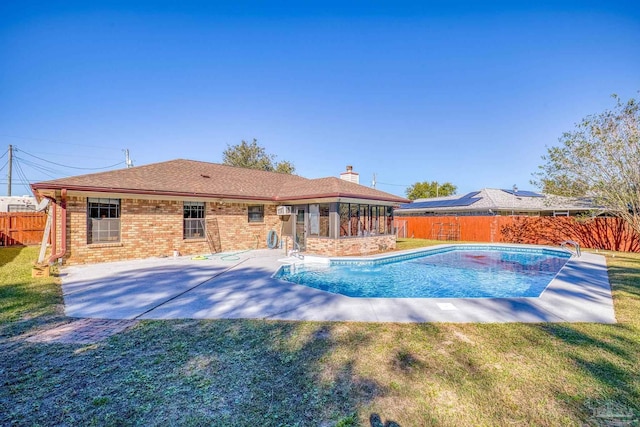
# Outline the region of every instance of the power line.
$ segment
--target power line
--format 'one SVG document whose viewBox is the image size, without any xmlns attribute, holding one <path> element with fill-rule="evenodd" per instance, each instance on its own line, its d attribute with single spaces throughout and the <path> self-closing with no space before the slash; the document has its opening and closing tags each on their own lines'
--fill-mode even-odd
<svg viewBox="0 0 640 427">
<path fill-rule="evenodd" d="M 61 171 L 57 170 L 44 166 L 38 164 L 22 158 L 18 157 L 14 157 L 15 159 L 36 170 L 51 178 L 55 179 L 60 178 L 61 175 L 65 177 L 69 175 Z"/>
<path fill-rule="evenodd" d="M 58 141 L 44 138 L 39 138 L 19 136 L 16 135 L 0 134 L 0 136 L 10 138 L 14 138 L 26 140 L 40 141 L 47 142 L 64 145 L 68 145 L 84 147 L 101 149 L 106 150 L 111 150 L 111 147 L 99 146 L 84 144 L 71 143 L 62 141 Z"/>
<path fill-rule="evenodd" d="M 15 184 L 15 182 L 13 186 L 14 190 L 13 193 L 19 193 L 22 195 L 33 195 L 30 185 L 26 184 Z M 16 188 L 22 188 L 27 191 L 17 191 Z"/>
<path fill-rule="evenodd" d="M 29 190 L 31 193 L 30 183 L 31 185 L 31 183 L 26 176 L 26 175 L 22 169 L 22 168 L 19 162 L 16 162 L 16 169 L 18 173 L 18 175 L 24 183 L 25 180 L 29 185 Z M 21 184 L 25 187 L 27 186 L 25 184 Z"/>
<path fill-rule="evenodd" d="M 396 184 L 387 183 L 376 181 L 376 184 L 388 185 L 393 186 L 408 187 L 412 185 Z"/>
<path fill-rule="evenodd" d="M 29 181 L 25 181 L 21 179 L 12 179 L 12 183 L 25 183 L 29 184 L 30 183 Z M 6 179 L 0 179 L 0 184 L 7 184 L 8 182 L 8 180 Z"/>
<path fill-rule="evenodd" d="M 31 182 L 32 182 L 28 177 L 27 179 L 27 174 L 25 174 L 19 161 L 15 161 L 16 167 L 16 172 L 17 172 L 21 182 L 22 182 L 21 186 L 26 189 L 29 193 L 33 193 L 33 191 L 31 188 Z"/>
<path fill-rule="evenodd" d="M 104 160 L 104 156 L 101 157 L 97 156 L 91 156 L 79 154 L 71 154 L 65 153 L 64 156 L 66 158 L 76 158 L 85 159 L 100 160 Z M 54 153 L 56 152 L 46 152 L 38 151 L 34 153 L 35 155 L 44 156 L 60 156 L 61 154 L 60 152 Z"/>
<path fill-rule="evenodd" d="M 2 167 L 0 167 L 0 173 L 8 166 L 10 167 L 15 163 L 15 174 L 19 179 L 16 180 L 9 177 L 5 180 L 0 180 L 0 183 L 12 184 L 18 187 L 22 187 L 31 192 L 30 184 L 35 181 L 28 178 L 24 168 L 28 167 L 31 168 L 31 174 L 41 174 L 53 179 L 70 176 L 73 172 L 64 171 L 64 169 L 71 169 L 89 171 L 100 171 L 114 168 L 126 163 L 129 168 L 132 164 L 127 155 L 127 162 L 123 161 L 104 167 L 96 167 L 94 168 L 73 166 L 55 162 L 31 153 L 21 150 L 14 146 L 9 145 L 10 150 L 0 155 L 0 160 L 4 158 L 8 154 L 12 154 Z M 16 154 L 17 152 L 29 156 L 36 160 L 30 160 Z M 7 194 L 11 194 L 10 188 Z M 11 173 L 11 169 L 9 169 L 9 176 Z"/>
<path fill-rule="evenodd" d="M 78 167 L 73 166 L 65 165 L 47 160 L 29 153 L 23 150 L 18 150 L 17 149 L 15 150 L 40 160 L 57 166 L 74 169 L 83 170 L 102 170 L 114 168 L 116 166 L 120 165 L 124 163 L 125 162 L 121 161 L 115 164 L 109 166 L 103 167 L 94 168 Z"/>
</svg>

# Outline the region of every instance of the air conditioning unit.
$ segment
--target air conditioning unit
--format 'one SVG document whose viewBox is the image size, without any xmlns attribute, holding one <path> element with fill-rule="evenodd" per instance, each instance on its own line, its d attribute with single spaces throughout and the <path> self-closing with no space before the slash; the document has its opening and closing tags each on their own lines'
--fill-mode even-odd
<svg viewBox="0 0 640 427">
<path fill-rule="evenodd" d="M 290 206 L 278 206 L 277 209 L 277 215 L 291 215 L 292 211 L 292 207 Z"/>
</svg>

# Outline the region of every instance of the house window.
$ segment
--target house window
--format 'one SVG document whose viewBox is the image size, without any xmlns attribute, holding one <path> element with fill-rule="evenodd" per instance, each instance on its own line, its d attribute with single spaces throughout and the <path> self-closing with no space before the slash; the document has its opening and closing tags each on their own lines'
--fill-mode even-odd
<svg viewBox="0 0 640 427">
<path fill-rule="evenodd" d="M 393 234 L 393 208 L 388 206 L 340 203 L 338 207 L 338 211 L 340 220 L 340 237 L 367 236 L 379 234 Z"/>
<path fill-rule="evenodd" d="M 350 235 L 349 232 L 349 203 L 340 203 L 338 208 L 340 221 L 340 230 L 339 237 L 346 237 Z"/>
<path fill-rule="evenodd" d="M 329 236 L 329 218 L 330 204 L 310 204 L 309 207 L 309 211 L 310 233 L 312 236 L 327 237 Z"/>
<path fill-rule="evenodd" d="M 319 204 L 320 225 L 319 236 L 324 237 L 329 237 L 330 229 L 330 204 Z"/>
<path fill-rule="evenodd" d="M 253 223 L 264 222 L 264 205 L 251 205 L 253 206 L 248 206 L 248 221 L 249 223 Z"/>
<path fill-rule="evenodd" d="M 120 241 L 120 199 L 98 198 L 88 198 L 87 203 L 88 214 L 87 215 L 87 243 L 112 243 Z"/>
<path fill-rule="evenodd" d="M 205 215 L 205 202 L 191 202 L 185 201 L 183 209 L 184 224 L 183 229 L 183 238 L 185 239 L 204 238 L 205 225 L 204 221 Z"/>
<path fill-rule="evenodd" d="M 386 234 L 391 234 L 395 233 L 394 226 L 394 216 L 393 207 L 389 206 L 388 205 L 385 209 L 385 214 L 386 230 Z"/>
</svg>

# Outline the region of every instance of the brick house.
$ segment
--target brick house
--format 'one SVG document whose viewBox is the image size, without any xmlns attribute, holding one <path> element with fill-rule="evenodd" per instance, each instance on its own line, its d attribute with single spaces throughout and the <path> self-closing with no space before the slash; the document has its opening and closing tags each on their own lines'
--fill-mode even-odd
<svg viewBox="0 0 640 427">
<path fill-rule="evenodd" d="M 170 255 L 175 252 L 187 255 L 271 247 L 286 251 L 296 249 L 301 252 L 333 256 L 366 254 L 394 248 L 396 242 L 393 230 L 393 207 L 405 203 L 406 199 L 352 182 L 355 174 L 350 168 L 338 178 L 307 179 L 299 176 L 241 168 L 205 162 L 179 159 L 136 167 L 35 183 L 31 187 L 38 198 L 46 197 L 52 201 L 50 210 L 52 241 L 50 262 L 60 259 L 69 264 L 90 263 Z"/>
</svg>

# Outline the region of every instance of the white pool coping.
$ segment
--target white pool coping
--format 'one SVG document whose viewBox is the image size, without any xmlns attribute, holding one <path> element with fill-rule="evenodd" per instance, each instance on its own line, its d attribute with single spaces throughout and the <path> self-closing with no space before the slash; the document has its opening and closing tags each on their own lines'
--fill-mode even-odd
<svg viewBox="0 0 640 427">
<path fill-rule="evenodd" d="M 605 257 L 598 254 L 583 252 L 581 257 L 572 256 L 539 297 L 515 298 L 351 298 L 276 279 L 272 276 L 284 262 L 302 262 L 275 249 L 242 252 L 230 262 L 214 258 L 200 262 L 187 257 L 142 260 L 68 267 L 62 270 L 63 291 L 66 314 L 72 317 L 92 317 L 122 319 L 210 319 L 237 318 L 316 321 L 497 323 L 514 322 L 583 322 L 616 323 Z M 372 260 L 405 254 L 441 249 L 456 244 L 436 246 L 355 259 Z M 557 250 L 559 248 L 528 245 L 478 244 L 472 246 L 502 246 Z M 306 262 L 326 262 L 330 258 L 305 256 Z"/>
</svg>

